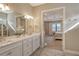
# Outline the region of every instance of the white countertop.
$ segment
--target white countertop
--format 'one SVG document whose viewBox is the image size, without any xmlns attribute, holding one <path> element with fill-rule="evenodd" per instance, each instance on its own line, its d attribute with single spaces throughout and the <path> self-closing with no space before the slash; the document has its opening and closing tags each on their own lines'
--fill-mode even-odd
<svg viewBox="0 0 79 59">
<path fill-rule="evenodd" d="M 41 33 L 33 33 L 35 34 L 27 35 L 15 36 L 5 37 L 2 39 L 6 39 L 0 42 L 0 47 L 5 46 L 9 44 L 15 43 L 16 42 L 21 41 L 25 39 L 29 38 L 36 35 L 39 35 Z"/>
</svg>

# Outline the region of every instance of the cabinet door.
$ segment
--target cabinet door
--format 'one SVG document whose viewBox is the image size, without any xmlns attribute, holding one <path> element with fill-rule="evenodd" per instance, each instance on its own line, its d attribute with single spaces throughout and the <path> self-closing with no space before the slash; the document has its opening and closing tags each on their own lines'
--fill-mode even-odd
<svg viewBox="0 0 79 59">
<path fill-rule="evenodd" d="M 35 51 L 38 47 L 39 49 L 40 43 L 40 37 L 39 36 L 35 36 L 33 39 L 33 51 Z"/>
<path fill-rule="evenodd" d="M 32 48 L 27 48 L 29 49 L 26 49 L 23 53 L 24 56 L 28 56 L 32 54 Z"/>
<path fill-rule="evenodd" d="M 0 54 L 0 56 L 21 56 L 22 54 L 22 49 L 20 44 L 19 46 L 17 46 L 11 49 Z"/>
<path fill-rule="evenodd" d="M 39 48 L 40 44 L 40 39 L 38 35 L 36 38 L 36 40 L 35 38 L 37 48 Z"/>
<path fill-rule="evenodd" d="M 29 39 L 25 39 L 23 42 L 23 55 L 26 56 L 33 54 L 32 53 L 33 48 L 32 45 L 32 38 L 27 38 Z"/>
</svg>

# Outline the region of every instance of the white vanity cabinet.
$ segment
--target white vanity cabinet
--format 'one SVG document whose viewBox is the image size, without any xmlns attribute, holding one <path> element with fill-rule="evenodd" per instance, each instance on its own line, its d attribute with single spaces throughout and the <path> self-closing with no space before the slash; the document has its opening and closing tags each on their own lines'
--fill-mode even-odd
<svg viewBox="0 0 79 59">
<path fill-rule="evenodd" d="M 22 42 L 21 41 L 19 42 L 13 43 L 11 44 L 0 48 L 0 56 L 22 56 Z"/>
<path fill-rule="evenodd" d="M 20 40 L 20 41 L 16 39 L 18 41 L 14 42 L 10 42 L 4 43 L 5 45 L 4 46 L 0 46 L 0 56 L 30 56 L 36 49 L 40 47 L 40 35 L 36 34 L 32 35 L 28 37 L 21 38 L 19 38 L 23 40 Z"/>
<path fill-rule="evenodd" d="M 33 46 L 32 45 L 33 41 L 32 43 L 33 39 L 30 37 L 23 40 L 23 56 L 27 56 L 31 55 L 33 51 Z"/>
<path fill-rule="evenodd" d="M 33 38 L 33 51 L 34 51 L 38 48 L 40 47 L 40 35 L 35 35 Z"/>
<path fill-rule="evenodd" d="M 23 40 L 23 54 L 24 56 L 28 56 L 32 54 L 36 49 L 40 47 L 40 35 L 34 35 L 30 36 L 30 37 Z"/>
</svg>

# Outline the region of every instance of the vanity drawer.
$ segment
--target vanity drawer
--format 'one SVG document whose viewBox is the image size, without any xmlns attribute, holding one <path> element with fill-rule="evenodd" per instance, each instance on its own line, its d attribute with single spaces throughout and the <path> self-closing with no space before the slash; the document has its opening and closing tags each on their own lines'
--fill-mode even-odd
<svg viewBox="0 0 79 59">
<path fill-rule="evenodd" d="M 32 39 L 29 38 L 29 39 L 24 40 L 23 43 L 23 49 L 24 51 L 29 48 L 32 48 Z"/>
<path fill-rule="evenodd" d="M 9 56 L 7 55 L 13 56 L 22 55 L 22 42 L 20 41 L 18 42 L 16 42 L 11 44 L 5 45 L 7 46 L 0 47 L 0 56 Z"/>
<path fill-rule="evenodd" d="M 12 48 L 7 50 L 8 51 L 5 51 L 1 53 L 0 52 L 0 56 L 22 56 L 22 49 L 21 45 L 19 45 L 17 46 Z"/>
</svg>

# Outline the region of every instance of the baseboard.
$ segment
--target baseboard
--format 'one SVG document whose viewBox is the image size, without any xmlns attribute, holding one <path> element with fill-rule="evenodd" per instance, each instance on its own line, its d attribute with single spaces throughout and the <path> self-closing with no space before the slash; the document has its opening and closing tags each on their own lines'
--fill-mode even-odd
<svg viewBox="0 0 79 59">
<path fill-rule="evenodd" d="M 68 50 L 64 50 L 64 52 L 70 53 L 75 55 L 79 55 L 79 51 Z"/>
</svg>

